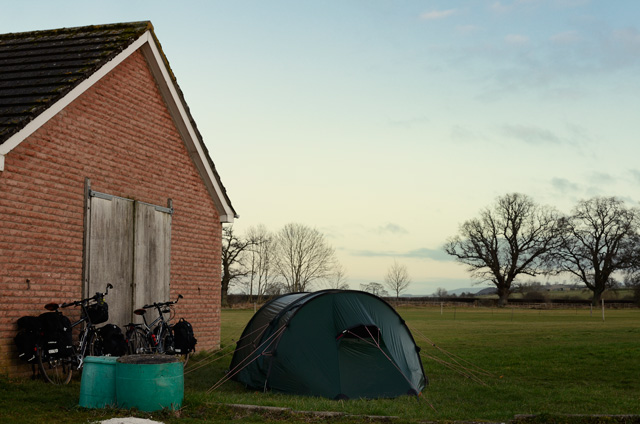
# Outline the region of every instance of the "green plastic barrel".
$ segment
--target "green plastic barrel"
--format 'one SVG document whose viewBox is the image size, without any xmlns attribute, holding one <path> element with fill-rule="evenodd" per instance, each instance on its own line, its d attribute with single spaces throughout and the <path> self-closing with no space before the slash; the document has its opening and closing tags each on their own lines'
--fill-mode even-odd
<svg viewBox="0 0 640 424">
<path fill-rule="evenodd" d="M 81 383 L 79 405 L 88 408 L 103 408 L 109 406 L 116 406 L 116 365 L 117 357 L 105 357 L 107 356 L 96 357 L 88 356 L 84 360 Z"/>
<path fill-rule="evenodd" d="M 175 410 L 181 407 L 184 396 L 184 370 L 182 362 L 174 356 L 162 355 L 129 355 L 119 359 L 116 364 L 116 394 L 118 406 L 127 409 L 134 408 L 146 412 L 151 412 L 165 408 Z"/>
</svg>

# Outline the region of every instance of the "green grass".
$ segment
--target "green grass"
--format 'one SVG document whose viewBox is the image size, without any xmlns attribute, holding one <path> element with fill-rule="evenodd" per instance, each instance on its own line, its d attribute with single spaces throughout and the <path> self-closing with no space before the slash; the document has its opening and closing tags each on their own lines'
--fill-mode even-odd
<svg viewBox="0 0 640 424">
<path fill-rule="evenodd" d="M 232 349 L 254 310 L 222 310 L 222 351 L 214 355 L 200 354 L 193 358 L 185 374 L 185 404 L 180 412 L 165 411 L 155 414 L 133 413 L 141 417 L 158 419 L 166 423 L 189 423 L 210 420 L 229 422 L 239 419 L 248 422 L 363 422 L 361 417 L 328 418 L 282 411 L 253 411 L 227 406 L 237 404 L 283 407 L 298 411 L 333 411 L 356 415 L 388 415 L 400 417 L 398 422 L 445 421 L 508 421 L 519 415 L 537 415 L 521 420 L 531 424 L 559 422 L 586 423 L 640 422 L 638 418 L 612 418 L 599 415 L 640 415 L 640 309 L 607 310 L 604 322 L 599 311 L 591 316 L 589 309 L 559 310 L 491 309 L 477 308 L 448 308 L 441 313 L 440 308 L 401 308 L 399 312 L 413 331 L 415 340 L 422 348 L 424 367 L 430 383 L 420 398 L 404 397 L 396 399 L 339 401 L 250 391 L 231 380 L 210 393 L 210 388 L 224 377 L 230 361 Z M 43 422 L 77 423 L 130 415 L 131 411 L 89 410 L 78 407 L 80 381 L 76 380 L 66 387 L 53 387 L 37 381 L 3 379 L 0 391 L 0 422 L 30 423 Z M 467 367 L 456 372 L 441 362 L 453 363 L 454 359 Z M 579 413 L 598 417 L 572 417 Z"/>
</svg>

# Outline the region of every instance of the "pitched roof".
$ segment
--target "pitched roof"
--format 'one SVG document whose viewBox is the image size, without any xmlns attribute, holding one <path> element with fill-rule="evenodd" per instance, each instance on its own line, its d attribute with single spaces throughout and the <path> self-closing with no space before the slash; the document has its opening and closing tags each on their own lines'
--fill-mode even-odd
<svg viewBox="0 0 640 424">
<path fill-rule="evenodd" d="M 4 156 L 38 128 L 136 50 L 141 49 L 147 60 L 187 147 L 218 209 L 223 222 L 232 222 L 237 216 L 189 110 L 183 95 L 155 36 L 152 25 L 149 21 L 7 34 L 0 34 L 0 171 L 4 170 Z"/>
</svg>

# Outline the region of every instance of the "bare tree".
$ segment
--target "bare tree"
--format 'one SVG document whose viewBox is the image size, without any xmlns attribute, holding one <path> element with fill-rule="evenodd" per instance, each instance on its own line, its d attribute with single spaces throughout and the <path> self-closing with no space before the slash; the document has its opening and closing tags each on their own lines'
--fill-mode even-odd
<svg viewBox="0 0 640 424">
<path fill-rule="evenodd" d="M 315 281 L 328 278 L 335 263 L 335 253 L 333 248 L 327 244 L 323 236 L 318 230 L 294 223 L 289 223 L 276 236 L 274 249 L 275 253 L 275 269 L 283 281 L 287 292 L 300 292 L 308 290 Z"/>
<path fill-rule="evenodd" d="M 593 293 L 592 304 L 598 304 L 604 291 L 615 286 L 614 273 L 631 271 L 638 266 L 638 224 L 639 212 L 635 209 L 627 208 L 623 201 L 613 197 L 598 197 L 579 202 L 566 222 L 562 245 L 556 258 L 560 270 L 571 274 L 587 286 Z"/>
<path fill-rule="evenodd" d="M 241 238 L 236 235 L 233 230 L 233 226 L 224 226 L 222 230 L 222 269 L 221 292 L 221 305 L 226 306 L 228 291 L 240 278 L 245 276 L 250 272 L 243 260 L 243 256 L 252 244 L 251 240 Z"/>
<path fill-rule="evenodd" d="M 562 220 L 554 209 L 537 205 L 526 195 L 515 193 L 498 198 L 494 206 L 481 211 L 480 217 L 464 222 L 460 228 L 460 233 L 446 242 L 445 249 L 448 254 L 454 256 L 458 262 L 466 265 L 474 278 L 493 283 L 497 288 L 500 306 L 506 305 L 514 281 L 518 275 L 537 276 L 551 271 L 550 258 L 561 243 L 561 234 Z"/>
<path fill-rule="evenodd" d="M 379 283 L 373 282 L 372 282 L 365 284 L 361 284 L 361 290 L 375 295 L 381 297 L 388 297 L 388 292 L 385 290 L 383 285 Z"/>
<path fill-rule="evenodd" d="M 411 283 L 411 279 L 406 266 L 401 264 L 394 260 L 394 262 L 388 270 L 384 280 L 386 286 L 391 292 L 395 293 L 397 300 L 399 297 L 400 293 L 406 290 Z"/>
<path fill-rule="evenodd" d="M 346 272 L 344 268 L 341 264 L 337 264 L 334 270 L 327 279 L 328 288 L 333 289 L 341 290 L 345 290 L 349 289 L 349 285 L 347 281 L 347 276 Z"/>
<path fill-rule="evenodd" d="M 250 301 L 252 301 L 252 296 L 256 294 L 259 302 L 270 290 L 270 286 L 274 283 L 274 274 L 272 271 L 274 237 L 262 224 L 256 227 L 252 227 L 248 229 L 246 237 L 252 241 L 252 245 L 247 254 L 247 261 L 250 272 L 246 281 L 247 287 L 247 291 L 250 297 Z"/>
<path fill-rule="evenodd" d="M 435 293 L 435 296 L 439 298 L 445 297 L 448 296 L 448 291 L 445 289 L 441 287 L 438 287 Z"/>
</svg>

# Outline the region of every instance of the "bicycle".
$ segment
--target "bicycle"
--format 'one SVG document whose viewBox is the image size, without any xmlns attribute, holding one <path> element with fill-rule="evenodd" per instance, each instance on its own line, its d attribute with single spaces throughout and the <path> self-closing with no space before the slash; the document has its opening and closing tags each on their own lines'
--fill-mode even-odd
<svg viewBox="0 0 640 424">
<path fill-rule="evenodd" d="M 39 343 L 37 349 L 38 367 L 45 380 L 53 384 L 67 384 L 71 379 L 73 370 L 82 370 L 85 356 L 102 356 L 102 340 L 95 325 L 108 321 L 108 306 L 104 299 L 112 285 L 108 283 L 104 293 L 97 292 L 94 296 L 76 301 L 61 304 L 49 303 L 44 308 L 56 315 L 51 315 L 51 319 L 57 319 L 70 322 L 58 309 L 74 306 L 81 306 L 81 316 L 79 320 L 71 324 L 69 328 L 64 330 L 71 338 L 71 329 L 81 324 L 85 324 L 80 333 L 77 345 L 71 344 L 66 346 L 62 342 L 62 346 L 57 340 L 46 339 L 48 334 L 43 333 L 43 341 Z"/>
<path fill-rule="evenodd" d="M 154 302 L 153 304 L 145 305 L 141 308 L 134 310 L 134 314 L 141 316 L 143 320 L 142 324 L 129 323 L 126 327 L 126 338 L 129 349 L 129 354 L 150 354 L 154 353 L 174 355 L 179 356 L 185 367 L 189 359 L 190 352 L 180 352 L 175 349 L 173 336 L 172 325 L 168 324 L 172 318 L 173 306 L 178 303 L 183 296 L 180 293 L 175 301 L 159 302 Z M 149 309 L 156 309 L 158 316 L 149 325 L 145 315 Z M 169 314 L 169 318 L 165 319 L 164 314 Z"/>
</svg>

